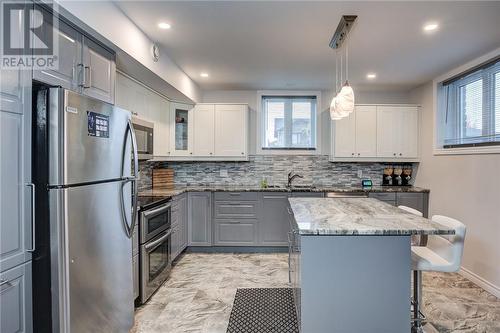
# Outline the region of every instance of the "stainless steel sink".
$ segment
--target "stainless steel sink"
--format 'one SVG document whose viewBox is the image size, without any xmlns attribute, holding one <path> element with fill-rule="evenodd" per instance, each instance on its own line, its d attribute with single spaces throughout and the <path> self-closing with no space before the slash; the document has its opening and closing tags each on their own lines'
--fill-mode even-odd
<svg viewBox="0 0 500 333">
<path fill-rule="evenodd" d="M 316 189 L 316 186 L 312 185 L 293 185 L 289 188 L 291 189 L 295 189 L 300 190 L 298 189 L 305 190 L 309 190 Z"/>
</svg>

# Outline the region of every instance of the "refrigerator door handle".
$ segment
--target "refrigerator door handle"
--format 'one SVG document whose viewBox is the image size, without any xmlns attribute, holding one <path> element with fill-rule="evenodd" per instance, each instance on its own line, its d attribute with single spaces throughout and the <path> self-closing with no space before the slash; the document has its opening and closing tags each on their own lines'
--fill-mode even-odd
<svg viewBox="0 0 500 333">
<path fill-rule="evenodd" d="M 126 233 L 128 238 L 132 238 L 135 226 L 135 222 L 137 217 L 138 203 L 138 189 L 137 185 L 138 169 L 138 155 L 136 139 L 131 120 L 129 117 L 127 125 L 126 136 L 129 134 L 132 142 L 133 153 L 134 173 L 132 177 L 124 177 L 122 173 L 123 180 L 122 185 L 122 192 L 123 194 L 123 188 L 127 182 L 132 182 L 133 190 L 133 197 L 132 220 L 130 224 L 127 221 L 124 200 L 122 194 L 121 200 L 122 213 L 124 217 L 123 221 L 124 223 Z M 124 146 L 122 165 L 122 172 L 123 172 L 125 164 L 128 160 L 126 156 L 127 156 L 126 144 Z"/>
<path fill-rule="evenodd" d="M 35 195 L 36 197 L 35 191 L 36 189 L 35 184 L 31 183 L 24 184 L 31 188 L 31 207 L 32 223 L 31 227 L 32 237 L 32 245 L 30 249 L 27 249 L 28 252 L 34 252 L 36 247 L 35 238 L 35 219 L 36 215 L 35 212 Z"/>
</svg>

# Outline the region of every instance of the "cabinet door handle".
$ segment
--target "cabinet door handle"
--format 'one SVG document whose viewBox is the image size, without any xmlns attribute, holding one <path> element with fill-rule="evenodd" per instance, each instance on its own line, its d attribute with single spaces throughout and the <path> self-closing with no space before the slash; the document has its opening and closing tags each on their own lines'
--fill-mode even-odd
<svg viewBox="0 0 500 333">
<path fill-rule="evenodd" d="M 360 156 L 360 153 L 356 154 L 359 156 Z"/>
<path fill-rule="evenodd" d="M 10 285 L 10 281 L 6 280 L 0 279 L 0 286 L 6 285 Z"/>
<path fill-rule="evenodd" d="M 83 86 L 84 89 L 92 87 L 91 86 L 92 79 L 91 76 L 91 67 L 89 66 L 84 66 L 84 74 L 88 69 L 88 80 L 87 82 L 87 77 L 86 73 L 84 76 L 85 80 Z"/>
<path fill-rule="evenodd" d="M 352 153 L 352 156 L 356 155 L 354 154 L 356 153 Z"/>
<path fill-rule="evenodd" d="M 402 153 L 399 153 L 399 156 L 402 156 Z"/>
<path fill-rule="evenodd" d="M 395 153 L 392 155 L 396 156 L 398 154 Z"/>
<path fill-rule="evenodd" d="M 31 189 L 31 208 L 32 222 L 31 226 L 32 236 L 32 244 L 31 249 L 27 249 L 27 251 L 32 252 L 36 251 L 35 250 L 36 245 L 35 236 L 35 217 L 36 219 L 35 210 L 35 199 L 36 195 L 35 191 L 36 189 L 35 184 L 31 183 L 27 183 L 26 186 L 29 186 Z"/>
</svg>

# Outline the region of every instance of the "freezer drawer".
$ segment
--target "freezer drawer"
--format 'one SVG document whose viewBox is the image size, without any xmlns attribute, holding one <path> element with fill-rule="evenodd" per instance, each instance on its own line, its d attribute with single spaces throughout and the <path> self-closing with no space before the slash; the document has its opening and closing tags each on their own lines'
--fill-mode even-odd
<svg viewBox="0 0 500 333">
<path fill-rule="evenodd" d="M 131 221 L 130 182 L 122 190 L 122 182 L 109 182 L 50 191 L 52 207 L 51 212 L 54 218 L 51 224 L 59 225 L 59 235 L 65 234 L 61 245 L 52 256 L 57 261 L 60 275 L 65 282 L 60 285 L 67 285 L 67 291 L 62 288 L 58 289 L 63 311 L 60 322 L 63 327 L 69 328 L 71 332 L 128 332 L 133 323 L 133 312 L 132 241 L 126 235 L 120 195 L 128 199 L 123 202 L 124 208 L 123 212 L 127 214 L 127 220 Z M 60 286 L 53 286 L 54 290 Z"/>
</svg>

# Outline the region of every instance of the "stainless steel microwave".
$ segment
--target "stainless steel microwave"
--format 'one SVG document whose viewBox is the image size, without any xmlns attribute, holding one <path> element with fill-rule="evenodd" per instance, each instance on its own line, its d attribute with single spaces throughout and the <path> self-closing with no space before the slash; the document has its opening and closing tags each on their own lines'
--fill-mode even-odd
<svg viewBox="0 0 500 333">
<path fill-rule="evenodd" d="M 136 138 L 137 144 L 138 156 L 140 160 L 147 160 L 153 158 L 153 150 L 154 128 L 154 124 L 150 122 L 134 117 L 132 117 L 132 121 Z"/>
</svg>

